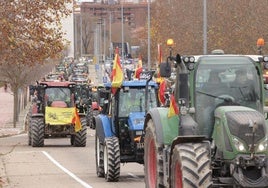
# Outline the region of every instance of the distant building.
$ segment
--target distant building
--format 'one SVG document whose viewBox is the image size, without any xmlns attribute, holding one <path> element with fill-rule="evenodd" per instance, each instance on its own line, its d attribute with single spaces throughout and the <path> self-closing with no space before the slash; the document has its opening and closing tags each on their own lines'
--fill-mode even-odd
<svg viewBox="0 0 268 188">
<path fill-rule="evenodd" d="M 102 23 L 107 23 L 111 24 L 120 23 L 121 25 L 122 20 L 128 25 L 131 31 L 133 37 L 136 36 L 139 31 L 146 26 L 147 22 L 148 0 L 81 0 L 77 1 L 79 8 L 79 14 L 74 15 L 75 25 L 75 53 L 77 57 L 84 53 L 83 47 L 81 44 L 82 37 L 81 36 L 81 15 L 86 15 L 89 17 L 104 20 Z M 100 57 L 100 59 L 105 59 L 105 55 L 109 54 L 110 57 L 113 53 L 112 50 L 113 48 L 106 46 L 106 48 L 101 46 L 105 41 L 101 41 L 99 45 L 96 41 L 100 40 L 101 34 L 100 36 L 96 35 L 94 39 L 94 54 L 103 54 L 104 58 Z M 131 45 L 128 49 L 128 53 L 131 49 Z M 92 49 L 88 52 L 92 54 Z M 125 55 L 126 51 L 124 51 L 125 56 L 130 56 L 126 54 Z M 117 40 L 112 42 L 121 42 Z M 110 36 L 106 36 L 107 40 Z M 155 0 L 150 0 L 151 3 Z M 123 20 L 122 17 L 122 11 L 123 13 Z M 129 41 L 123 41 L 126 43 Z M 121 10 L 123 6 L 123 11 Z"/>
<path fill-rule="evenodd" d="M 92 3 L 93 2 L 83 2 L 80 6 L 82 15 L 84 13 L 94 16 L 109 20 L 110 12 L 112 12 L 112 23 L 117 22 L 121 22 L 121 7 L 120 0 L 96 0 Z M 130 27 L 134 29 L 136 28 L 143 27 L 146 23 L 145 15 L 147 17 L 147 13 L 148 5 L 146 1 L 147 0 L 127 0 L 123 1 L 123 15 L 125 22 L 127 22 Z"/>
</svg>

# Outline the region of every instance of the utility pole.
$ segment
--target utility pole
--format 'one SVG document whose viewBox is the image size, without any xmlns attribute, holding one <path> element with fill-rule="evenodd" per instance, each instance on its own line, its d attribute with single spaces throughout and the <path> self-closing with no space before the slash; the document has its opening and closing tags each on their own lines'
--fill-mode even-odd
<svg viewBox="0 0 268 188">
<path fill-rule="evenodd" d="M 148 70 L 152 69 L 151 68 L 151 53 L 150 48 L 151 44 L 149 43 L 151 43 L 150 36 L 150 0 L 148 0 L 148 53 L 147 51 L 148 55 L 147 54 L 148 58 Z"/>
<path fill-rule="evenodd" d="M 207 54 L 207 0 L 203 0 L 203 54 Z"/>
</svg>

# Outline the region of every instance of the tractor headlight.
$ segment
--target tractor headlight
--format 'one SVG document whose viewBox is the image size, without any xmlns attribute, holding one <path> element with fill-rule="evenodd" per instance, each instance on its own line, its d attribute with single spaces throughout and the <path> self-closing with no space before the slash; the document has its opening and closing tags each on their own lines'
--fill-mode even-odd
<svg viewBox="0 0 268 188">
<path fill-rule="evenodd" d="M 239 152 L 243 152 L 247 150 L 246 149 L 244 145 L 241 141 L 234 137 L 233 140 L 234 145 L 237 151 L 238 150 Z"/>
<path fill-rule="evenodd" d="M 262 152 L 266 151 L 268 146 L 268 142 L 267 137 L 266 139 L 260 142 L 257 147 L 257 151 L 255 152 Z"/>
</svg>

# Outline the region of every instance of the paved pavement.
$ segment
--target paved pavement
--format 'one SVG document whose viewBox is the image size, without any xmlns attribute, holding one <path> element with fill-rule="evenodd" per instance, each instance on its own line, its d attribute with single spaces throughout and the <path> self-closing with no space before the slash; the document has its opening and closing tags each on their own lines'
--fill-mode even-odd
<svg viewBox="0 0 268 188">
<path fill-rule="evenodd" d="M 28 112 L 27 106 L 24 110 L 23 109 L 19 115 L 19 119 L 17 123 L 16 124 L 16 128 L 13 127 L 13 105 L 14 107 L 13 100 L 13 95 L 10 91 L 9 88 L 6 93 L 3 87 L 1 87 L 0 90 L 0 137 L 10 136 L 20 134 L 25 132 L 24 121 L 26 114 L 27 110 Z"/>
</svg>

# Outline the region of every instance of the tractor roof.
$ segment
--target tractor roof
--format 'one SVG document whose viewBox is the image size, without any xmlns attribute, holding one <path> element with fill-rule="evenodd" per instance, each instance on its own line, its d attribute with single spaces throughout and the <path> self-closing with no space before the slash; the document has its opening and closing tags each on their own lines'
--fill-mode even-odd
<svg viewBox="0 0 268 188">
<path fill-rule="evenodd" d="M 243 55 L 227 54 L 222 55 L 224 54 L 217 55 L 219 54 L 213 54 L 211 55 L 200 55 L 194 56 L 195 58 L 196 63 L 200 58 L 204 58 L 209 57 L 207 58 L 214 57 L 224 57 L 222 58 L 227 57 L 246 57 L 250 58 L 254 61 L 257 62 L 261 60 L 259 59 L 263 57 L 260 55 Z"/>
<path fill-rule="evenodd" d="M 146 80 L 132 80 L 130 81 L 123 81 L 122 86 L 125 87 L 123 86 L 134 87 L 145 87 L 146 85 Z M 154 81 L 150 81 L 148 85 L 151 86 L 158 87 L 158 84 Z M 111 87 L 111 82 L 107 83 L 106 82 L 105 87 L 109 87 L 107 88 Z"/>
<path fill-rule="evenodd" d="M 73 82 L 65 81 L 61 82 L 59 81 L 55 81 L 53 82 L 41 82 L 40 85 L 46 85 L 48 87 L 69 87 L 71 85 L 75 85 L 75 83 Z"/>
</svg>

